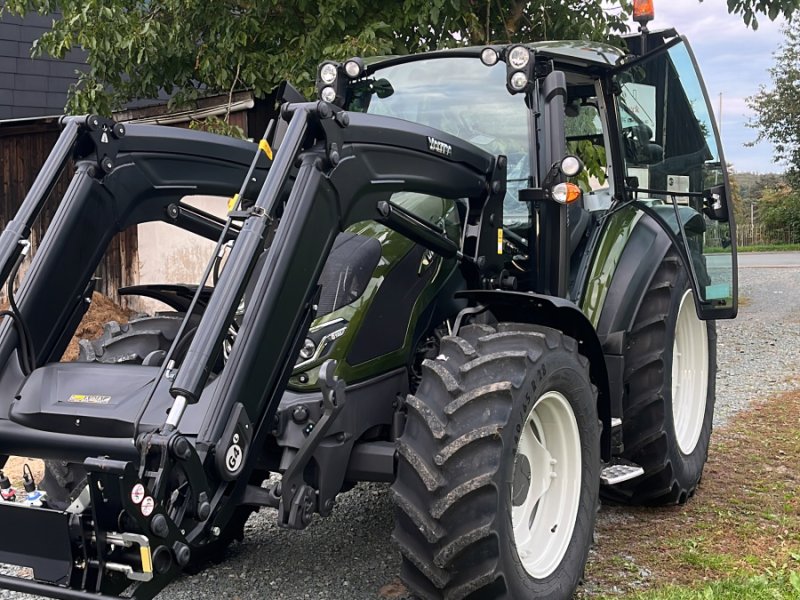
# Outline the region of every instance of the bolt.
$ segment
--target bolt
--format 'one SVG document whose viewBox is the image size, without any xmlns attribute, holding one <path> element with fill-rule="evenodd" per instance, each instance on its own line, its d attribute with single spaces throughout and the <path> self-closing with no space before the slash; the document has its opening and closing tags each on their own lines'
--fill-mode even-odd
<svg viewBox="0 0 800 600">
<path fill-rule="evenodd" d="M 189 562 L 191 557 L 191 551 L 189 547 L 181 542 L 175 542 L 172 547 L 175 554 L 176 560 L 178 564 L 182 567 L 186 566 Z"/>
<path fill-rule="evenodd" d="M 298 406 L 300 407 L 296 407 L 292 413 L 292 418 L 295 423 L 300 424 L 306 422 L 309 416 L 309 413 L 307 408 L 303 406 Z"/>
<path fill-rule="evenodd" d="M 553 458 L 551 458 L 549 462 L 550 465 L 553 466 L 557 465 L 557 459 Z"/>
<path fill-rule="evenodd" d="M 176 439 L 173 445 L 173 450 L 176 457 L 183 460 L 188 460 L 191 456 L 191 448 L 190 444 L 187 439 L 181 436 Z"/>
<path fill-rule="evenodd" d="M 162 514 L 156 514 L 152 519 L 150 525 L 151 531 L 157 536 L 162 537 L 166 537 L 169 533 L 169 528 L 168 523 L 166 517 Z"/>
<path fill-rule="evenodd" d="M 238 433 L 234 433 L 233 437 L 232 438 L 233 443 L 237 444 L 238 442 L 239 444 L 240 437 Z"/>
<path fill-rule="evenodd" d="M 221 533 L 221 529 L 217 526 L 214 526 L 211 530 L 211 535 L 214 537 L 219 537 Z"/>
<path fill-rule="evenodd" d="M 303 373 L 298 376 L 299 383 L 303 384 L 308 383 L 309 379 L 308 375 L 305 373 Z"/>
</svg>

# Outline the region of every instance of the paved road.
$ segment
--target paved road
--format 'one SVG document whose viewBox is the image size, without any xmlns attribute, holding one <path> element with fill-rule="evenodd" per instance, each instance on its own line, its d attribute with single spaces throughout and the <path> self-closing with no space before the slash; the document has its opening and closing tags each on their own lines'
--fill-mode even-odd
<svg viewBox="0 0 800 600">
<path fill-rule="evenodd" d="M 771 267 L 781 267 L 785 268 L 790 267 L 800 268 L 800 252 L 766 252 L 764 253 L 743 253 L 738 255 L 738 264 L 740 268 Z"/>
</svg>

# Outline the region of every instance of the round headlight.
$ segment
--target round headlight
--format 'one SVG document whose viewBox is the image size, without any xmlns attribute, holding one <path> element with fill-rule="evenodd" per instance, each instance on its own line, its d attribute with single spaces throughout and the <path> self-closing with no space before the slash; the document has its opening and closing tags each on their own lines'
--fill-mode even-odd
<svg viewBox="0 0 800 600">
<path fill-rule="evenodd" d="M 524 73 L 520 72 L 516 72 L 511 76 L 510 81 L 511 88 L 517 91 L 521 91 L 527 86 L 528 82 L 528 78 Z"/>
<path fill-rule="evenodd" d="M 499 58 L 498 54 L 496 50 L 492 48 L 484 48 L 481 53 L 480 58 L 483 64 L 489 66 L 493 66 L 498 62 Z"/>
<path fill-rule="evenodd" d="M 561 161 L 560 168 L 561 172 L 568 177 L 574 177 L 581 173 L 583 166 L 582 162 L 576 156 L 568 155 Z"/>
<path fill-rule="evenodd" d="M 306 338 L 304 343 L 299 353 L 300 359 L 304 360 L 308 360 L 313 357 L 316 350 L 316 346 L 313 340 Z"/>
<path fill-rule="evenodd" d="M 514 69 L 521 69 L 527 66 L 530 58 L 530 53 L 529 49 L 523 46 L 515 46 L 509 51 L 508 58 L 508 64 Z"/>
<path fill-rule="evenodd" d="M 329 86 L 322 89 L 320 93 L 321 99 L 326 102 L 333 103 L 336 99 L 336 90 L 332 87 Z"/>
<path fill-rule="evenodd" d="M 349 78 L 354 79 L 360 76 L 362 71 L 361 65 L 355 60 L 349 60 L 344 64 L 344 69 L 346 73 Z"/>
<path fill-rule="evenodd" d="M 323 83 L 330 85 L 336 80 L 337 76 L 337 68 L 335 64 L 331 63 L 326 63 L 320 67 L 320 78 Z"/>
</svg>

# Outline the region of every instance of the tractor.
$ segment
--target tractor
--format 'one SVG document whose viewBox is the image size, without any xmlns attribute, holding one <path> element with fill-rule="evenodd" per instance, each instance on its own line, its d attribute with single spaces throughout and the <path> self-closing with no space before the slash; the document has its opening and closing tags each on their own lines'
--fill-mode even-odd
<svg viewBox="0 0 800 600">
<path fill-rule="evenodd" d="M 0 502 L 0 562 L 32 568 L 33 577 L 1 575 L 1 588 L 65 599 L 151 598 L 182 573 L 221 559 L 254 510 L 270 506 L 281 526 L 299 529 L 334 512 L 337 495 L 364 481 L 390 483 L 395 506 L 394 539 L 402 557 L 401 580 L 422 599 L 571 598 L 584 573 L 599 502 L 658 505 L 685 503 L 695 492 L 707 458 L 715 399 L 716 321 L 737 313 L 736 241 L 727 168 L 705 89 L 690 47 L 674 30 L 647 32 L 645 19 L 641 35 L 628 36 L 621 47 L 585 41 L 487 45 L 411 55 L 321 62 L 313 102 L 285 84 L 279 112 L 259 141 L 250 142 L 189 130 L 119 123 L 97 116 L 65 117 L 60 138 L 15 217 L 0 234 L 0 280 L 8 282 L 10 306 L 0 324 L 0 453 L 44 459 L 41 503 Z M 119 290 L 159 301 L 169 309 L 108 326 L 100 339 L 83 341 L 77 362 L 59 361 L 91 300 L 97 267 L 115 233 L 150 221 L 163 223 L 216 243 L 199 282 L 146 285 Z M 33 226 L 59 175 L 71 161 L 75 174 L 17 290 L 15 284 Z M 199 209 L 185 199 L 198 193 L 233 198 L 225 219 Z"/>
</svg>

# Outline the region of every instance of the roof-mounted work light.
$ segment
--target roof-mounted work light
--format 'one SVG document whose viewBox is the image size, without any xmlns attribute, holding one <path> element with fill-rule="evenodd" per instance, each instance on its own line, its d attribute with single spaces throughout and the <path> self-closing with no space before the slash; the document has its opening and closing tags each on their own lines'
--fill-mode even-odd
<svg viewBox="0 0 800 600">
<path fill-rule="evenodd" d="M 521 45 L 514 45 L 506 49 L 504 58 L 507 66 L 507 89 L 513 94 L 530 92 L 534 81 L 534 54 L 527 46 Z"/>
<path fill-rule="evenodd" d="M 342 67 L 339 63 L 331 61 L 325 61 L 319 65 L 317 72 L 316 85 L 317 96 L 322 100 L 340 106 L 344 105 L 347 81 L 347 77 L 343 76 L 345 74 Z"/>
</svg>

